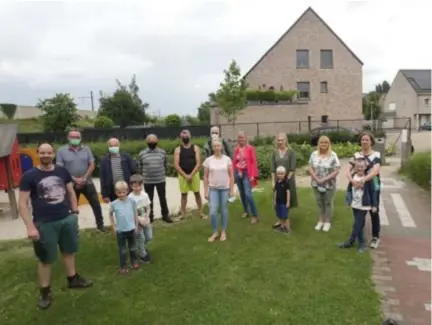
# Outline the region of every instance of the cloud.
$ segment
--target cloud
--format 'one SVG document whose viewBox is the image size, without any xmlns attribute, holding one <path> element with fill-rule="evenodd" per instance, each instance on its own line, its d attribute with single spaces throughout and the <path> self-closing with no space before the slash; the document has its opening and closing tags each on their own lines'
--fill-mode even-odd
<svg viewBox="0 0 432 325">
<path fill-rule="evenodd" d="M 427 23 L 431 6 L 430 2 L 417 0 L 394 2 L 388 0 L 354 1 L 331 0 L 327 1 L 303 1 L 267 0 L 263 3 L 243 0 L 224 0 L 96 1 L 28 1 L 24 2 L 0 0 L 0 98 L 0 102 L 34 105 L 38 98 L 51 96 L 57 92 L 66 91 L 77 97 L 87 96 L 90 90 L 110 92 L 116 87 L 115 78 L 127 84 L 132 74 L 136 74 L 144 100 L 150 103 L 152 109 L 167 114 L 176 112 L 194 114 L 199 103 L 207 98 L 208 93 L 216 90 L 223 77 L 222 72 L 234 57 L 245 73 L 297 18 L 308 6 L 312 6 L 348 45 L 364 62 L 364 90 L 372 89 L 375 84 L 385 79 L 391 81 L 399 68 L 431 68 L 431 46 L 427 39 Z M 89 108 L 91 104 L 78 101 L 79 105 Z"/>
</svg>

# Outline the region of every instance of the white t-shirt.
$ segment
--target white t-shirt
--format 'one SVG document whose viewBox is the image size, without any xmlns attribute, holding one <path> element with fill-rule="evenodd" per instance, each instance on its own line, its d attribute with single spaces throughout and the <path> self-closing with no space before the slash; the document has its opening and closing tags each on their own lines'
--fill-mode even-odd
<svg viewBox="0 0 432 325">
<path fill-rule="evenodd" d="M 371 210 L 371 206 L 363 206 L 363 195 L 364 191 L 362 187 L 358 189 L 352 187 L 352 200 L 351 207 L 355 209 L 364 210 Z M 365 177 L 361 177 L 355 174 L 353 177 L 354 182 L 355 181 L 360 181 Z"/>
<path fill-rule="evenodd" d="M 224 155 L 218 158 L 213 155 L 205 159 L 203 166 L 209 170 L 209 175 L 208 179 L 210 188 L 223 189 L 230 189 L 230 182 L 228 170 L 232 165 L 232 161 L 228 156 Z"/>
<path fill-rule="evenodd" d="M 148 194 L 143 191 L 139 195 L 135 195 L 132 191 L 128 196 L 128 197 L 135 201 L 137 208 L 138 216 L 139 218 L 143 218 L 146 216 L 147 208 L 150 204 L 151 202 L 149 198 Z"/>
</svg>

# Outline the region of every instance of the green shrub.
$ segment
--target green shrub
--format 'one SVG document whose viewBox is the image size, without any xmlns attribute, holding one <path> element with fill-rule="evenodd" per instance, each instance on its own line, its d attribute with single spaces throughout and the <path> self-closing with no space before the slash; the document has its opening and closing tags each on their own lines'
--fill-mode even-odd
<svg viewBox="0 0 432 325">
<path fill-rule="evenodd" d="M 101 115 L 96 118 L 94 122 L 94 127 L 100 129 L 112 129 L 114 126 L 114 122 L 109 117 Z"/>
<path fill-rule="evenodd" d="M 267 144 L 256 146 L 257 161 L 261 179 L 269 178 L 271 173 L 270 168 L 271 155 L 275 147 L 272 145 Z M 297 164 L 298 167 L 305 166 L 308 162 L 310 155 L 315 148 L 308 144 L 301 144 L 291 143 L 290 146 L 296 152 Z M 159 142 L 159 146 L 168 152 L 168 163 L 167 176 L 177 176 L 173 165 L 173 156 L 174 150 L 179 144 L 179 140 L 165 140 L 161 139 Z M 121 151 L 128 153 L 137 160 L 139 152 L 146 147 L 145 141 L 123 141 L 120 145 Z M 340 158 L 353 156 L 354 152 L 361 150 L 358 145 L 350 143 L 344 144 L 336 144 L 331 147 L 337 153 Z M 89 143 L 88 145 L 92 151 L 95 158 L 96 164 L 95 177 L 99 174 L 98 166 L 101 159 L 107 152 L 107 143 Z M 193 142 L 201 148 L 203 148 L 204 144 L 207 139 L 203 138 L 194 138 Z M 202 159 L 204 159 L 204 151 L 202 151 Z"/>
<path fill-rule="evenodd" d="M 407 166 L 404 168 L 404 172 L 406 173 L 409 178 L 422 187 L 430 191 L 431 187 L 431 151 L 426 151 L 428 152 L 423 152 L 415 153 L 408 162 Z"/>
</svg>

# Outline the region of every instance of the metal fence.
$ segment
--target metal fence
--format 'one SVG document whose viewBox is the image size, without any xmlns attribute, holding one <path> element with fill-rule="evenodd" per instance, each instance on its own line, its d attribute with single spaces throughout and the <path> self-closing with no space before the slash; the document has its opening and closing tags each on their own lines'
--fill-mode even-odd
<svg viewBox="0 0 432 325">
<path fill-rule="evenodd" d="M 293 121 L 280 121 L 268 122 L 246 123 L 226 124 L 220 124 L 221 132 L 225 138 L 233 139 L 239 131 L 242 131 L 250 137 L 260 137 L 273 136 L 279 132 L 288 133 L 308 133 L 316 128 L 325 127 L 334 128 L 335 131 L 347 129 L 354 129 L 361 130 L 368 127 L 372 129 L 381 130 L 385 132 L 392 131 L 399 131 L 404 128 L 409 124 L 410 118 L 402 117 L 400 118 L 388 118 L 384 120 L 367 121 L 362 119 L 329 120 L 325 123 L 319 120 Z"/>
<path fill-rule="evenodd" d="M 82 137 L 84 142 L 103 142 L 112 137 L 118 138 L 120 140 L 143 140 L 149 134 L 156 134 L 159 138 L 166 139 L 179 137 L 181 130 L 188 129 L 194 137 L 208 137 L 210 126 L 206 125 L 201 125 L 197 126 L 164 127 L 123 128 L 106 129 L 84 128 L 82 130 Z M 49 132 L 47 133 L 18 133 L 18 139 L 20 144 L 33 144 L 45 141 L 53 143 L 63 143 L 66 139 L 66 132 Z"/>
</svg>

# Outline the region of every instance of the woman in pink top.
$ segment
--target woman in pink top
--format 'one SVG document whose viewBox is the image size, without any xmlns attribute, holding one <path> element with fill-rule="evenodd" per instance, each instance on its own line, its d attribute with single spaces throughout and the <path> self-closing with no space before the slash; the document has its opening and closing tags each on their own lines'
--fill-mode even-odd
<svg viewBox="0 0 432 325">
<path fill-rule="evenodd" d="M 203 164 L 204 168 L 204 183 L 205 197 L 208 201 L 210 212 L 211 222 L 213 233 L 208 239 L 209 242 L 213 242 L 220 237 L 220 241 L 225 241 L 227 237 L 226 232 L 228 221 L 228 199 L 230 196 L 234 196 L 234 184 L 233 169 L 231 159 L 227 156 L 222 154 L 222 143 L 220 139 L 217 138 L 212 140 L 213 155 L 205 159 Z M 218 212 L 219 206 L 221 207 L 222 227 L 220 236 L 218 230 Z"/>
<path fill-rule="evenodd" d="M 258 220 L 257 209 L 252 194 L 252 188 L 257 185 L 258 170 L 255 150 L 254 147 L 248 144 L 244 132 L 239 132 L 237 139 L 237 146 L 234 151 L 233 165 L 234 171 L 235 182 L 239 191 L 244 210 L 243 218 L 250 216 L 252 216 L 251 223 L 255 224 Z"/>
</svg>

